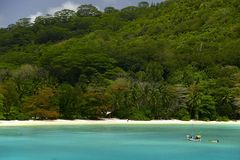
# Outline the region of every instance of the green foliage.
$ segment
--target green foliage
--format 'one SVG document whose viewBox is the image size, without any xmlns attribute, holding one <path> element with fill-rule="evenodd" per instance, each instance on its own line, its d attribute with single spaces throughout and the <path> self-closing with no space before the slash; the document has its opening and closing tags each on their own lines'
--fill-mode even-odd
<svg viewBox="0 0 240 160">
<path fill-rule="evenodd" d="M 149 62 L 149 64 L 147 64 L 146 69 L 146 76 L 148 80 L 148 81 L 153 82 L 161 82 L 159 81 L 163 80 L 163 69 L 161 65 L 161 64 L 154 62 Z"/>
<path fill-rule="evenodd" d="M 68 22 L 69 22 L 69 21 L 72 17 L 76 15 L 75 11 L 67 9 L 63 9 L 65 10 L 58 11 L 54 13 L 54 17 L 56 17 L 58 22 L 66 22 L 64 23 Z"/>
<path fill-rule="evenodd" d="M 145 1 L 141 1 L 143 2 L 139 2 L 138 7 L 142 8 L 146 8 L 149 7 L 149 3 Z"/>
<path fill-rule="evenodd" d="M 104 9 L 104 13 L 109 14 L 115 13 L 119 11 L 113 7 L 107 7 Z"/>
<path fill-rule="evenodd" d="M 0 119 L 54 119 L 58 118 L 69 119 L 83 118 L 92 119 L 111 117 L 140 120 L 161 119 L 176 119 L 187 120 L 191 119 L 210 120 L 240 119 L 240 43 L 239 39 L 240 33 L 240 2 L 236 0 L 227 1 L 219 0 L 168 0 L 158 4 L 150 4 L 144 1 L 135 6 L 129 6 L 120 10 L 110 7 L 105 8 L 104 12 L 99 11 L 96 7 L 89 4 L 79 6 L 77 12 L 66 9 L 57 12 L 53 15 L 38 16 L 33 24 L 28 17 L 19 19 L 16 23 L 0 30 Z"/>
<path fill-rule="evenodd" d="M 149 120 L 151 119 L 142 112 L 136 111 L 131 111 L 133 112 L 132 115 L 130 115 L 129 119 L 134 120 Z"/>
<path fill-rule="evenodd" d="M 51 27 L 49 28 L 50 27 L 43 29 L 36 35 L 36 42 L 39 43 L 56 42 L 67 38 L 68 36 L 69 38 L 69 34 L 68 30 L 64 29 L 65 28 L 55 27 Z"/>
<path fill-rule="evenodd" d="M 120 15 L 124 20 L 131 21 L 135 20 L 137 17 L 138 16 L 136 12 L 137 8 L 138 7 L 132 6 L 128 6 L 130 7 L 123 8 L 120 13 Z"/>
<path fill-rule="evenodd" d="M 6 118 L 3 116 L 4 105 L 4 101 L 5 99 L 4 94 L 3 96 L 0 92 L 0 119 L 2 120 Z"/>
<path fill-rule="evenodd" d="M 30 19 L 31 20 L 30 18 L 21 18 L 23 19 L 19 19 L 16 23 L 17 26 L 26 27 L 30 27 L 31 25 Z"/>
<path fill-rule="evenodd" d="M 100 16 L 101 14 L 100 10 L 99 12 L 98 9 L 94 6 L 93 6 L 90 4 L 86 5 L 82 5 L 78 7 L 77 15 L 78 14 L 80 16 L 86 17 L 91 16 Z"/>
</svg>

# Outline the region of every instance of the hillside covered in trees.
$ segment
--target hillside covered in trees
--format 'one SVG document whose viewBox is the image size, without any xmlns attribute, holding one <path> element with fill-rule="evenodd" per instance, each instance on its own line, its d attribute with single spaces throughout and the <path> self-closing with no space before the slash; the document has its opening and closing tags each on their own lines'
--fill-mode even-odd
<svg viewBox="0 0 240 160">
<path fill-rule="evenodd" d="M 139 120 L 162 119 L 176 119 L 187 120 L 191 119 L 208 120 L 217 120 L 240 119 L 240 0 L 167 0 L 162 3 L 150 5 L 146 2 L 142 2 L 137 6 L 131 6 L 118 10 L 112 7 L 107 7 L 103 12 L 91 5 L 80 5 L 77 12 L 65 9 L 54 14 L 37 17 L 34 23 L 31 23 L 29 18 L 22 18 L 14 24 L 0 30 L 0 119 L 17 119 L 21 120 L 34 118 L 39 119 L 95 119 L 107 117 L 125 118 Z M 112 112 L 108 116 L 107 112 Z"/>
</svg>

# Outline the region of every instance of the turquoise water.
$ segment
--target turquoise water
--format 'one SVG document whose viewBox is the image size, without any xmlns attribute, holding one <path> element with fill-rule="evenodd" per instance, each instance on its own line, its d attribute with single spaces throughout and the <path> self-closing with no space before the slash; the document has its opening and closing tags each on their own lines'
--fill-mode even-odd
<svg viewBox="0 0 240 160">
<path fill-rule="evenodd" d="M 192 129 L 191 125 L 126 125 L 87 125 L 85 126 L 59 126 L 25 127 L 0 127 L 0 160 L 240 160 L 240 125 L 195 125 L 193 129 Z M 185 139 L 185 135 L 190 133 L 193 131 L 197 133 L 201 133 L 203 137 L 202 143 L 190 142 Z M 215 144 L 207 142 L 211 139 L 219 139 L 221 143 Z"/>
</svg>

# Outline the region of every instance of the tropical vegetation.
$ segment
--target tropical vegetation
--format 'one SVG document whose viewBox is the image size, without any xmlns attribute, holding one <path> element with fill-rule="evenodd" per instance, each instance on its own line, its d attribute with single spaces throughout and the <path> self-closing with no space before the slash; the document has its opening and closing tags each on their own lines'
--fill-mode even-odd
<svg viewBox="0 0 240 160">
<path fill-rule="evenodd" d="M 66 9 L 57 12 L 53 15 L 38 16 L 33 24 L 29 18 L 23 18 L 5 28 L 0 28 L 0 119 L 12 120 L 37 119 L 95 119 L 111 117 L 140 120 L 161 119 L 176 119 L 187 120 L 191 119 L 204 120 L 217 120 L 240 119 L 240 0 L 227 1 L 223 0 L 167 0 L 161 3 L 151 4 L 141 1 L 138 6 L 130 6 L 119 10 L 112 7 L 106 7 L 104 11 L 100 11 L 93 5 L 80 5 L 77 12 Z"/>
</svg>

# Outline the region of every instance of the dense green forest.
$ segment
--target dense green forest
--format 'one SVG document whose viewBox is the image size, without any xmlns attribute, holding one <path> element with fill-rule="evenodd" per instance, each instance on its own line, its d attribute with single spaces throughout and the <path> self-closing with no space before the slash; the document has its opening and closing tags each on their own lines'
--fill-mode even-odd
<svg viewBox="0 0 240 160">
<path fill-rule="evenodd" d="M 138 6 L 131 6 L 118 10 L 112 7 L 107 7 L 103 12 L 91 5 L 80 5 L 77 12 L 65 9 L 54 14 L 37 17 L 34 23 L 31 23 L 29 18 L 23 18 L 5 28 L 0 29 L 0 119 L 17 119 L 21 120 L 28 119 L 96 119 L 108 117 L 125 118 L 138 120 L 163 119 L 176 119 L 187 120 L 191 119 L 208 120 L 217 120 L 240 119 L 240 0 L 168 0 L 158 4 L 150 4 L 141 1 Z M 107 115 L 107 111 L 112 113 Z"/>
</svg>

